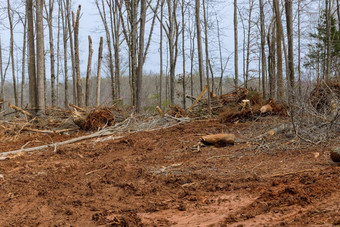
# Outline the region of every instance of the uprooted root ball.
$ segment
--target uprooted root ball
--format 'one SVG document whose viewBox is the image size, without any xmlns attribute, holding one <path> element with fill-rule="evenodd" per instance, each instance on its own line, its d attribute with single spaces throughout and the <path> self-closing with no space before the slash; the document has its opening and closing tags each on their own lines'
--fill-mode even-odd
<svg viewBox="0 0 340 227">
<path fill-rule="evenodd" d="M 104 109 L 96 109 L 91 112 L 85 117 L 80 118 L 75 121 L 74 122 L 83 130 L 93 131 L 97 130 L 106 126 L 112 126 L 115 122 L 115 117 L 113 113 L 108 109 L 106 108 L 102 108 Z"/>
</svg>

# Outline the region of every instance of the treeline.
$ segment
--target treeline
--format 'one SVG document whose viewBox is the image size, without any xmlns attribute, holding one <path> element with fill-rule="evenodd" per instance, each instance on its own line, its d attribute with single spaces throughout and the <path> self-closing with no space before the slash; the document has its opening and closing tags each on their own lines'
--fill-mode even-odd
<svg viewBox="0 0 340 227">
<path fill-rule="evenodd" d="M 283 0 L 247 0 L 222 3 L 215 0 L 133 0 L 129 1 L 111 0 L 96 0 L 90 1 L 96 8 L 103 32 L 98 47 L 93 46 L 92 36 L 88 36 L 88 45 L 80 45 L 79 31 L 83 16 L 81 6 L 76 3 L 90 4 L 90 2 L 77 2 L 73 0 L 8 0 L 1 3 L 2 17 L 6 19 L 1 25 L 10 41 L 4 46 L 0 40 L 1 99 L 13 98 L 15 105 L 25 106 L 27 102 L 34 113 L 42 114 L 46 106 L 66 106 L 71 102 L 78 106 L 99 105 L 110 96 L 110 103 L 122 101 L 135 107 L 138 113 L 148 104 L 150 90 L 155 91 L 153 98 L 160 105 L 165 103 L 186 105 L 186 94 L 193 96 L 198 94 L 207 84 L 209 92 L 220 94 L 226 91 L 227 85 L 256 88 L 265 97 L 275 98 L 279 101 L 291 100 L 300 95 L 307 81 L 338 78 L 340 44 L 339 40 L 340 18 L 339 1 Z M 234 51 L 228 53 L 225 49 L 225 25 L 221 24 L 224 11 L 219 9 L 233 8 L 234 14 L 233 21 Z M 152 81 L 145 76 L 145 66 L 150 50 L 159 50 L 159 70 Z M 6 80 L 10 82 L 13 95 L 8 95 L 5 88 Z M 93 56 L 94 48 L 98 49 L 98 56 Z M 86 61 L 87 67 L 81 67 L 81 61 Z M 86 59 L 80 53 L 89 53 Z M 17 35 L 22 35 L 21 45 Z M 6 78 L 11 74 L 11 79 Z"/>
</svg>

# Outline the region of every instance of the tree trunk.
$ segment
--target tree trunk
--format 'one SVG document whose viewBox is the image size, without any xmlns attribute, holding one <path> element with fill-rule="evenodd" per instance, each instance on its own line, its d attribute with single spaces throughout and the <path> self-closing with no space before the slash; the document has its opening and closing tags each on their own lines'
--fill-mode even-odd
<svg viewBox="0 0 340 227">
<path fill-rule="evenodd" d="M 288 87 L 289 101 L 294 101 L 294 91 L 295 85 L 294 66 L 294 55 L 293 50 L 294 46 L 293 33 L 293 21 L 292 16 L 293 18 L 292 0 L 285 0 L 286 17 L 287 25 L 288 46 L 288 69 L 289 67 L 288 75 L 289 83 Z"/>
<path fill-rule="evenodd" d="M 67 108 L 69 103 L 68 78 L 68 66 L 67 51 L 68 33 L 68 25 L 66 21 L 67 19 L 67 13 L 65 12 L 65 8 L 63 4 L 61 2 L 60 4 L 60 8 L 62 12 L 61 13 L 62 17 L 63 33 L 63 43 L 64 51 L 63 49 L 64 61 L 64 87 L 65 85 L 64 92 L 64 104 L 65 108 Z"/>
<path fill-rule="evenodd" d="M 23 44 L 22 57 L 22 70 L 21 93 L 21 106 L 23 109 L 24 105 L 24 89 L 25 81 L 26 63 L 26 51 L 27 33 L 27 13 L 24 18 L 23 24 L 24 30 Z"/>
<path fill-rule="evenodd" d="M 96 106 L 99 106 L 100 104 L 100 98 L 101 82 L 101 66 L 102 60 L 103 44 L 103 37 L 100 37 L 100 41 L 98 55 L 98 61 L 97 76 L 96 93 Z"/>
<path fill-rule="evenodd" d="M 137 79 L 136 84 L 136 95 L 137 93 L 136 100 L 136 109 L 137 113 L 140 113 L 141 111 L 142 88 L 143 69 L 144 61 L 144 37 L 145 33 L 146 13 L 146 1 L 141 1 L 140 16 L 140 20 L 139 43 L 138 63 Z"/>
<path fill-rule="evenodd" d="M 33 0 L 27 0 L 26 3 L 26 10 L 28 26 L 27 30 L 28 36 L 28 64 L 29 84 L 29 96 L 31 109 L 35 112 L 37 107 L 37 96 L 36 89 L 37 83 L 36 79 L 35 58 L 35 47 L 34 38 L 33 7 Z"/>
<path fill-rule="evenodd" d="M 50 55 L 50 63 L 51 83 L 51 97 L 52 107 L 54 107 L 56 103 L 56 99 L 55 82 L 56 77 L 55 76 L 55 58 L 54 47 L 53 28 L 53 16 L 54 4 L 54 0 L 49 0 L 49 10 L 46 9 L 46 18 L 48 26 L 49 36 L 49 41 L 50 51 L 49 49 Z"/>
<path fill-rule="evenodd" d="M 82 85 L 80 73 L 80 68 L 79 49 L 79 23 L 80 17 L 81 5 L 79 5 L 78 8 L 75 21 L 73 21 L 74 29 L 74 45 L 75 51 L 74 49 L 75 55 L 75 64 L 77 87 L 76 85 L 77 91 L 77 104 L 79 107 L 83 107 L 84 103 L 83 105 Z M 73 16 L 74 18 L 74 13 Z"/>
<path fill-rule="evenodd" d="M 260 21 L 261 39 L 261 60 L 262 78 L 262 95 L 264 99 L 266 96 L 266 63 L 265 44 L 265 31 L 264 18 L 263 1 L 261 0 L 259 0 L 260 10 Z"/>
<path fill-rule="evenodd" d="M 71 22 L 71 0 L 66 0 L 66 11 L 65 13 L 67 14 L 66 19 L 66 21 L 68 25 L 67 27 L 69 32 L 68 37 L 70 44 L 71 61 L 72 69 L 72 75 L 73 93 L 73 102 L 76 103 L 77 103 L 77 89 L 76 80 L 77 82 L 76 75 L 75 60 L 74 53 L 74 49 L 73 45 L 74 45 L 72 33 L 73 33 L 71 27 L 72 29 Z"/>
<path fill-rule="evenodd" d="M 89 44 L 89 49 L 88 62 L 87 66 L 86 83 L 86 89 L 85 100 L 86 106 L 89 106 L 90 92 L 90 81 L 91 73 L 92 55 L 93 55 L 92 42 L 91 36 L 88 36 Z"/>
<path fill-rule="evenodd" d="M 44 61 L 44 37 L 43 16 L 43 1 L 45 0 L 37 0 L 36 5 L 36 20 L 37 46 L 37 86 L 36 90 L 37 94 L 37 116 L 42 115 L 44 114 L 45 106 L 45 98 L 44 73 L 45 62 Z"/>
<path fill-rule="evenodd" d="M 209 73 L 209 59 L 208 34 L 208 24 L 207 17 L 205 0 L 203 0 L 203 7 L 204 25 L 205 31 L 204 29 L 205 37 L 205 45 L 206 63 L 206 76 L 208 91 L 208 110 L 210 117 L 212 117 L 211 106 L 210 94 L 211 88 L 210 90 Z"/>
<path fill-rule="evenodd" d="M 330 78 L 331 68 L 331 29 L 331 1 L 327 0 L 325 0 L 326 16 L 326 38 L 327 36 L 326 45 L 327 49 L 326 56 L 326 74 L 324 77 L 324 78 L 327 82 Z M 286 3 L 287 5 L 287 0 Z M 287 25 L 288 27 L 288 24 Z"/>
<path fill-rule="evenodd" d="M 283 77 L 282 58 L 282 29 L 281 16 L 279 8 L 279 4 L 278 0 L 273 0 L 273 5 L 275 10 L 276 22 L 276 41 L 277 47 L 276 45 L 277 61 L 277 86 L 278 92 L 277 97 L 278 101 L 283 101 L 284 97 L 284 84 Z"/>
<path fill-rule="evenodd" d="M 185 63 L 186 63 L 185 58 L 186 58 L 185 53 L 185 7 L 185 0 L 182 0 L 182 6 L 181 10 L 182 16 L 182 73 L 183 79 L 182 83 L 183 93 L 182 97 L 183 107 L 184 111 L 186 108 L 186 82 L 185 84 L 186 79 L 186 75 L 185 68 L 186 70 Z"/>
<path fill-rule="evenodd" d="M 160 88 L 159 95 L 159 107 L 162 107 L 162 86 L 163 68 L 163 14 L 164 4 L 165 0 L 162 0 L 160 14 L 160 79 L 159 84 Z"/>
<path fill-rule="evenodd" d="M 16 79 L 15 70 L 14 53 L 14 36 L 13 32 L 14 28 L 13 27 L 12 16 L 11 11 L 10 0 L 7 0 L 8 7 L 7 10 L 9 22 L 10 30 L 10 53 L 12 70 L 13 88 L 15 103 L 16 106 L 18 106 L 18 99 L 17 90 Z"/>
<path fill-rule="evenodd" d="M 246 64 L 245 81 L 245 88 L 248 88 L 249 69 L 250 61 L 250 50 L 251 26 L 252 12 L 253 10 L 254 0 L 252 0 L 250 1 L 249 10 L 248 25 L 247 42 Z"/>
<path fill-rule="evenodd" d="M 234 0 L 234 20 L 233 18 L 234 26 L 234 65 L 235 69 L 234 74 L 235 72 L 234 79 L 234 83 L 235 87 L 238 87 L 238 27 L 237 10 L 237 0 Z"/>
<path fill-rule="evenodd" d="M 200 87 L 200 91 L 204 90 L 203 89 L 203 83 L 204 73 L 203 60 L 202 41 L 201 28 L 200 9 L 200 0 L 195 0 L 195 9 L 196 23 L 197 41 L 198 54 L 199 64 L 199 69 Z"/>
</svg>

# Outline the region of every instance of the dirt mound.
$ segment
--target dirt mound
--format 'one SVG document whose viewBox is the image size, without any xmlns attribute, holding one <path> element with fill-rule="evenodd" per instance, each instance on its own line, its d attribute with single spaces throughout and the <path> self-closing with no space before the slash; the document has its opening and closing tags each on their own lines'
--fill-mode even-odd
<svg viewBox="0 0 340 227">
<path fill-rule="evenodd" d="M 73 121 L 83 130 L 89 131 L 93 131 L 97 130 L 106 126 L 112 126 L 115 122 L 115 118 L 114 114 L 108 109 L 106 108 L 103 108 L 99 109 L 95 109 L 90 112 L 86 117 L 82 116 Z"/>
<path fill-rule="evenodd" d="M 327 82 L 323 82 L 316 84 L 315 88 L 311 91 L 310 97 L 310 101 L 313 107 L 320 113 L 328 113 L 332 106 L 332 105 L 336 105 L 337 101 L 338 103 L 340 99 L 340 82 L 338 81 L 331 81 Z"/>
</svg>

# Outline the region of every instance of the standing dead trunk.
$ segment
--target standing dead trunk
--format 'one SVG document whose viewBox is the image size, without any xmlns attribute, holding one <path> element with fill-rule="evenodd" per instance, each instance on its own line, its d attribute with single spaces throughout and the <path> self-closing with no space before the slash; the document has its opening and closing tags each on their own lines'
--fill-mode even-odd
<svg viewBox="0 0 340 227">
<path fill-rule="evenodd" d="M 89 44 L 89 49 L 88 62 L 87 66 L 86 83 L 85 101 L 85 105 L 88 106 L 89 106 L 90 90 L 90 79 L 91 73 L 92 55 L 93 55 L 92 42 L 91 36 L 88 36 Z"/>
<path fill-rule="evenodd" d="M 103 44 L 103 37 L 100 37 L 100 41 L 98 55 L 98 61 L 97 76 L 96 93 L 96 106 L 99 106 L 100 104 L 100 98 L 101 82 L 101 66 L 102 60 Z"/>
<path fill-rule="evenodd" d="M 80 73 L 80 68 L 79 49 L 79 25 L 80 15 L 81 5 L 79 5 L 78 8 L 75 21 L 73 18 L 74 32 L 74 45 L 75 51 L 74 49 L 75 55 L 75 65 L 76 77 L 77 87 L 76 85 L 77 91 L 77 104 L 79 107 L 83 107 L 83 103 L 82 86 L 81 78 Z M 73 13 L 73 17 L 74 19 L 74 15 Z"/>
</svg>

